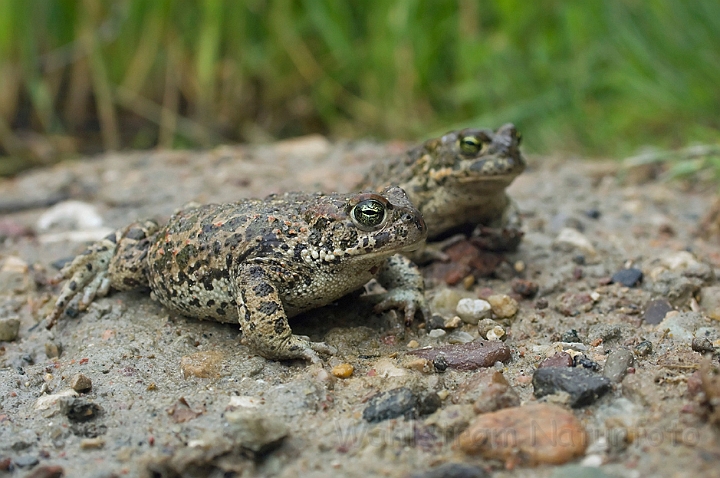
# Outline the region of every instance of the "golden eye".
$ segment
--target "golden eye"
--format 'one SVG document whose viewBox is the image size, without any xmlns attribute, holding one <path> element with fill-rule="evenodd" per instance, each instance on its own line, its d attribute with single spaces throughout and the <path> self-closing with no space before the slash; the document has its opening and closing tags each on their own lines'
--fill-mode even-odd
<svg viewBox="0 0 720 478">
<path fill-rule="evenodd" d="M 386 208 L 381 202 L 374 199 L 369 199 L 361 201 L 351 209 L 351 216 L 361 227 L 370 228 L 376 227 L 384 221 L 386 213 Z"/>
<path fill-rule="evenodd" d="M 467 136 L 459 138 L 460 148 L 462 153 L 466 155 L 474 155 L 478 153 L 481 149 L 482 145 L 481 141 L 475 136 Z"/>
</svg>

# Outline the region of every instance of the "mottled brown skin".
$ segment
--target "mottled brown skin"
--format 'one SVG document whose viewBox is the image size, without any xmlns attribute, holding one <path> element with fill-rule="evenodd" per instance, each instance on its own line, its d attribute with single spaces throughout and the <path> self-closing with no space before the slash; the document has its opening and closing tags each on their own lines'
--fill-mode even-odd
<svg viewBox="0 0 720 478">
<path fill-rule="evenodd" d="M 380 193 L 338 194 L 290 193 L 220 205 L 208 205 L 184 210 L 174 215 L 163 228 L 151 221 L 132 224 L 91 247 L 61 271 L 59 279 L 67 279 L 49 319 L 50 328 L 66 309 L 85 309 L 96 295 L 106 295 L 111 288 L 119 290 L 149 288 L 155 298 L 167 307 L 184 315 L 240 324 L 244 337 L 264 357 L 276 359 L 304 358 L 315 362 L 319 361 L 317 353 L 332 353 L 334 349 L 323 343 L 314 343 L 293 334 L 286 319 L 304 311 L 325 305 L 361 287 L 374 277 L 389 291 L 375 309 L 381 311 L 393 307 L 404 308 L 406 320 L 411 320 L 418 309 L 426 314 L 422 277 L 414 266 L 398 252 L 421 246 L 427 234 L 425 223 L 402 189 L 393 186 Z"/>
<path fill-rule="evenodd" d="M 466 129 L 447 133 L 441 137 L 428 140 L 401 156 L 375 164 L 359 187 L 365 189 L 379 190 L 390 185 L 396 185 L 404 189 L 412 202 L 421 212 L 428 226 L 428 239 L 441 239 L 459 231 L 479 226 L 479 234 L 487 239 L 486 248 L 493 250 L 514 250 L 523 236 L 519 230 L 520 222 L 517 210 L 504 190 L 525 168 L 525 162 L 519 148 L 520 136 L 513 124 L 506 124 L 494 132 L 487 129 Z"/>
</svg>

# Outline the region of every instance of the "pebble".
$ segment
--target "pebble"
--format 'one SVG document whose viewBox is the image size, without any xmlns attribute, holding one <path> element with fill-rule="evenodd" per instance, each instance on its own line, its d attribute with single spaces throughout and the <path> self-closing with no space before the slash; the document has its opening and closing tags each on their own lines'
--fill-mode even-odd
<svg viewBox="0 0 720 478">
<path fill-rule="evenodd" d="M 659 332 L 663 332 L 667 330 L 667 337 L 679 341 L 689 342 L 694 338 L 696 330 L 705 325 L 706 321 L 700 313 L 696 312 L 684 312 L 672 311 L 666 315 L 662 322 L 655 327 Z"/>
<path fill-rule="evenodd" d="M 444 317 L 438 314 L 433 314 L 430 318 L 426 320 L 426 328 L 429 330 L 437 329 L 445 327 L 445 322 L 446 322 Z"/>
<path fill-rule="evenodd" d="M 85 422 L 95 419 L 102 412 L 102 408 L 98 405 L 81 398 L 69 398 L 61 402 L 61 412 L 68 417 L 69 420 L 75 422 Z"/>
<path fill-rule="evenodd" d="M 100 437 L 93 438 L 85 438 L 80 441 L 80 449 L 96 449 L 103 448 L 106 442 L 104 438 Z"/>
<path fill-rule="evenodd" d="M 552 356 L 545 359 L 538 365 L 538 369 L 540 368 L 553 367 L 569 367 L 573 366 L 573 359 L 571 355 L 566 352 L 558 352 Z"/>
<path fill-rule="evenodd" d="M 419 345 L 420 345 L 418 341 L 413 339 L 414 340 L 410 340 L 407 345 L 407 348 L 414 349 L 419 347 Z"/>
<path fill-rule="evenodd" d="M 490 305 L 494 314 L 500 318 L 509 318 L 515 316 L 518 310 L 518 303 L 514 299 L 507 295 L 501 294 L 496 294 L 487 298 L 487 301 Z"/>
<path fill-rule="evenodd" d="M 374 423 L 403 416 L 408 419 L 416 418 L 421 415 L 427 415 L 434 412 L 440 407 L 441 401 L 438 395 L 433 392 L 424 396 L 420 396 L 407 387 L 401 387 L 379 393 L 374 396 L 369 400 L 368 404 L 363 412 L 363 419 L 371 423 Z"/>
<path fill-rule="evenodd" d="M 20 323 L 20 319 L 16 317 L 10 317 L 6 318 L 0 319 L 0 341 L 13 341 L 17 338 L 19 331 Z"/>
<path fill-rule="evenodd" d="M 629 287 L 634 287 L 642 281 L 643 275 L 642 271 L 636 268 L 627 268 L 616 272 L 612 275 L 611 280 L 612 283 L 618 283 L 624 286 Z"/>
<path fill-rule="evenodd" d="M 483 469 L 477 466 L 461 463 L 446 463 L 427 471 L 410 475 L 410 478 L 490 478 L 491 475 Z"/>
<path fill-rule="evenodd" d="M 465 381 L 459 384 L 456 390 L 451 394 L 451 401 L 456 404 L 473 404 L 475 413 L 485 413 L 495 411 L 500 409 L 518 406 L 520 404 L 520 400 L 517 394 L 507 381 L 502 373 L 493 369 L 482 370 L 474 374 Z"/>
<path fill-rule="evenodd" d="M 511 282 L 512 291 L 519 295 L 523 297 L 528 298 L 534 297 L 537 293 L 539 289 L 539 283 L 528 280 L 518 278 L 514 278 Z"/>
<path fill-rule="evenodd" d="M 48 358 L 58 358 L 62 351 L 61 346 L 53 342 L 48 341 L 44 345 L 45 353 Z"/>
<path fill-rule="evenodd" d="M 655 325 L 660 323 L 665 317 L 667 313 L 673 310 L 672 306 L 666 299 L 657 299 L 649 301 L 646 305 L 643 315 L 644 323 L 646 324 Z"/>
<path fill-rule="evenodd" d="M 569 252 L 575 249 L 579 250 L 588 255 L 595 256 L 596 252 L 595 248 L 586 236 L 576 229 L 568 227 L 561 229 L 553 244 L 557 249 Z"/>
<path fill-rule="evenodd" d="M 499 325 L 496 321 L 492 319 L 487 318 L 479 321 L 478 324 L 478 331 L 481 337 L 487 338 L 487 333 Z"/>
<path fill-rule="evenodd" d="M 63 391 L 56 394 L 48 395 L 43 395 L 38 398 L 33 408 L 38 411 L 47 410 L 62 402 L 65 398 L 70 397 L 77 397 L 78 393 L 71 389 L 68 389 Z"/>
<path fill-rule="evenodd" d="M 720 286 L 711 286 L 702 288 L 700 294 L 700 300 L 699 304 L 710 319 L 720 320 Z"/>
<path fill-rule="evenodd" d="M 505 335 L 505 331 L 502 327 L 498 326 L 496 326 L 487 332 L 486 335 L 487 340 L 492 341 L 498 341 L 502 339 Z"/>
<path fill-rule="evenodd" d="M 712 353 L 716 350 L 712 342 L 706 337 L 696 337 L 692 339 L 691 346 L 692 350 L 696 352 L 703 353 Z"/>
<path fill-rule="evenodd" d="M 642 357 L 646 356 L 652 353 L 653 349 L 652 343 L 646 340 L 639 343 L 634 347 L 633 352 L 636 356 Z"/>
<path fill-rule="evenodd" d="M 39 460 L 36 456 L 32 455 L 24 455 L 13 459 L 13 463 L 17 466 L 21 468 L 28 468 L 36 466 L 39 462 Z"/>
<path fill-rule="evenodd" d="M 217 378 L 221 369 L 221 364 L 224 356 L 219 352 L 215 351 L 202 351 L 181 357 L 180 365 L 183 376 L 186 379 L 192 376 L 200 378 Z"/>
<path fill-rule="evenodd" d="M 476 339 L 476 337 L 467 332 L 460 330 L 456 330 L 448 334 L 447 339 L 448 344 L 466 344 L 471 342 Z"/>
<path fill-rule="evenodd" d="M 228 428 L 224 433 L 231 437 L 236 444 L 258 455 L 266 453 L 280 445 L 283 440 L 288 436 L 289 432 L 288 426 L 277 417 L 267 415 L 256 409 L 239 409 L 225 413 L 225 417 L 228 422 Z"/>
<path fill-rule="evenodd" d="M 471 299 L 465 298 L 459 300 L 456 307 L 457 314 L 464 322 L 476 325 L 480 320 L 489 316 L 492 310 L 492 308 L 489 302 L 481 299 Z"/>
<path fill-rule="evenodd" d="M 606 360 L 603 372 L 603 376 L 615 383 L 620 383 L 627 373 L 627 369 L 633 366 L 634 358 L 633 354 L 630 350 L 623 348 L 619 348 L 611 351 Z"/>
<path fill-rule="evenodd" d="M 430 306 L 431 310 L 450 311 L 454 311 L 462 297 L 455 289 L 445 288 L 436 293 L 430 301 Z"/>
<path fill-rule="evenodd" d="M 590 327 L 588 331 L 588 341 L 591 343 L 600 341 L 605 343 L 614 339 L 618 339 L 622 337 L 622 330 L 620 326 L 616 324 L 604 324 L 596 324 Z"/>
<path fill-rule="evenodd" d="M 339 378 L 347 378 L 351 377 L 354 371 L 354 367 L 348 363 L 342 363 L 337 365 L 332 368 L 331 373 L 335 376 Z"/>
<path fill-rule="evenodd" d="M 92 389 L 92 383 L 91 379 L 83 374 L 79 373 L 72 377 L 70 385 L 73 390 L 80 393 L 87 392 Z"/>
<path fill-rule="evenodd" d="M 560 341 L 562 342 L 573 343 L 582 343 L 582 341 L 579 336 L 577 330 L 573 329 L 570 329 L 562 334 Z"/>
<path fill-rule="evenodd" d="M 446 330 L 440 329 L 432 329 L 428 334 L 429 337 L 434 338 L 438 338 L 443 336 L 447 334 Z"/>
<path fill-rule="evenodd" d="M 434 370 L 439 373 L 443 372 L 448 368 L 448 364 L 446 360 L 444 355 L 438 355 L 432 362 Z"/>
<path fill-rule="evenodd" d="M 55 465 L 44 465 L 34 469 L 32 472 L 25 476 L 25 478 L 61 478 L 65 475 L 65 471 L 61 466 Z"/>
<path fill-rule="evenodd" d="M 609 379 L 583 368 L 551 367 L 536 369 L 533 378 L 534 395 L 539 398 L 559 392 L 566 392 L 569 396 L 569 403 L 572 408 L 577 408 L 590 405 L 611 389 L 611 383 Z"/>
<path fill-rule="evenodd" d="M 502 341 L 489 341 L 477 339 L 471 342 L 463 344 L 456 344 L 427 349 L 422 349 L 411 351 L 408 354 L 414 354 L 432 361 L 440 355 L 443 355 L 449 367 L 458 370 L 474 370 L 480 368 L 493 366 L 495 362 L 504 362 L 510 359 L 510 350 Z"/>
<path fill-rule="evenodd" d="M 54 205 L 41 215 L 36 224 L 38 230 L 47 230 L 53 227 L 58 227 L 67 230 L 90 230 L 100 228 L 103 223 L 102 218 L 93 205 L 79 201 L 69 200 Z"/>
<path fill-rule="evenodd" d="M 474 455 L 479 454 L 485 458 L 505 460 L 506 464 L 516 463 L 518 459 L 522 465 L 533 466 L 544 464 L 562 464 L 582 455 L 587 447 L 588 439 L 584 427 L 572 412 L 551 404 L 537 403 L 521 407 L 515 407 L 481 415 L 460 435 L 456 446 L 465 453 Z"/>
<path fill-rule="evenodd" d="M 456 315 L 446 321 L 445 322 L 443 326 L 444 329 L 453 329 L 457 328 L 462 327 L 463 323 L 462 319 L 458 316 Z"/>
</svg>

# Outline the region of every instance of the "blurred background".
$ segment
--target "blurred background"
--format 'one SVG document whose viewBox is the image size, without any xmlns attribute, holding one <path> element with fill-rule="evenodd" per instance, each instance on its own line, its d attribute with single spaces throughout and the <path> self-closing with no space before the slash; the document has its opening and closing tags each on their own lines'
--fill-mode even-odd
<svg viewBox="0 0 720 478">
<path fill-rule="evenodd" d="M 720 141 L 720 3 L 716 0 L 600 0 L 585 2 L 507 0 L 401 1 L 271 0 L 0 0 L 0 174 L 5 175 L 70 156 L 118 149 L 211 147 L 219 143 L 261 142 L 318 132 L 332 138 L 423 139 L 460 126 L 496 127 L 510 120 L 523 132 L 526 151 L 547 154 L 576 154 L 593 157 L 624 157 L 649 146 L 669 151 L 698 143 L 715 149 Z"/>
</svg>

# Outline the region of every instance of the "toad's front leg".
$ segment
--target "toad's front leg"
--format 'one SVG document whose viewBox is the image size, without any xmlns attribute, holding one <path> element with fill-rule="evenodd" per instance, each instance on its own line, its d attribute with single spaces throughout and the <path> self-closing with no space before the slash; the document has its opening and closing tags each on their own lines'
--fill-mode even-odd
<svg viewBox="0 0 720 478">
<path fill-rule="evenodd" d="M 313 342 L 292 333 L 277 287 L 271 281 L 269 276 L 261 266 L 252 264 L 245 264 L 240 267 L 236 275 L 235 284 L 239 321 L 243 335 L 251 346 L 262 356 L 269 359 L 305 359 L 315 363 L 321 363 L 318 353 L 332 354 L 336 352 L 334 348 L 322 342 Z"/>
</svg>

